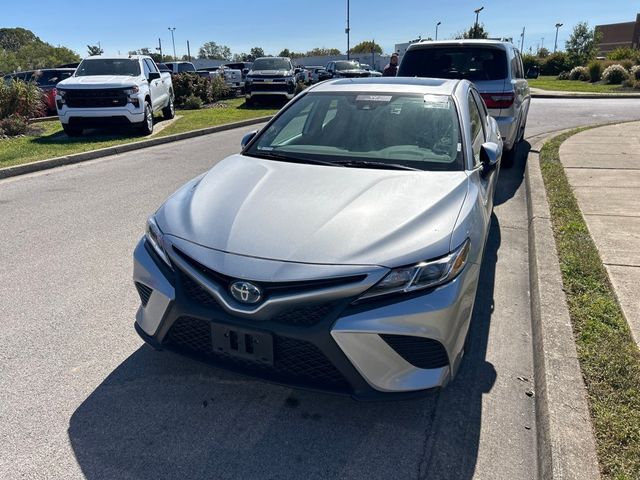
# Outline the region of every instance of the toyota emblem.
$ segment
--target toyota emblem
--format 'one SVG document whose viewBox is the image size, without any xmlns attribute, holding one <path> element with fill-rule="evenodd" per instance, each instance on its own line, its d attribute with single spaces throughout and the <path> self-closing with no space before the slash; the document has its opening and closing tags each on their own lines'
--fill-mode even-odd
<svg viewBox="0 0 640 480">
<path fill-rule="evenodd" d="M 231 295 L 238 301 L 242 303 L 249 304 L 254 304 L 259 302 L 262 298 L 262 292 L 260 288 L 253 284 L 245 281 L 237 281 L 231 284 L 230 289 Z"/>
</svg>

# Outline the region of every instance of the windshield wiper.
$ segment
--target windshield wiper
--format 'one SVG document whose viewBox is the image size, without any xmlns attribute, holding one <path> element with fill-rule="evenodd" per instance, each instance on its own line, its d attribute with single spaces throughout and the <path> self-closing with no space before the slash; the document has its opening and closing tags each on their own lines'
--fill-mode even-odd
<svg viewBox="0 0 640 480">
<path fill-rule="evenodd" d="M 246 155 L 267 159 L 271 159 L 288 162 L 295 163 L 312 164 L 316 165 L 337 166 L 343 166 L 342 162 L 334 162 L 305 158 L 292 157 L 290 156 L 271 151 L 261 151 L 258 153 L 251 153 Z"/>
<path fill-rule="evenodd" d="M 345 166 L 354 168 L 362 167 L 367 168 L 390 169 L 401 170 L 420 171 L 424 170 L 400 164 L 372 161 L 362 161 L 345 161 L 335 162 Z"/>
</svg>

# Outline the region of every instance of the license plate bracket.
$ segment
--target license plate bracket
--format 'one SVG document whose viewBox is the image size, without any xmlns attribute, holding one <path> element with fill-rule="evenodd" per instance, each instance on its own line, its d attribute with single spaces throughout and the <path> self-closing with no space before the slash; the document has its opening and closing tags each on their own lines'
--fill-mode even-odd
<svg viewBox="0 0 640 480">
<path fill-rule="evenodd" d="M 213 323 L 211 327 L 212 331 L 213 352 L 222 353 L 267 365 L 273 365 L 273 338 L 271 334 L 263 332 L 227 326 Z"/>
</svg>

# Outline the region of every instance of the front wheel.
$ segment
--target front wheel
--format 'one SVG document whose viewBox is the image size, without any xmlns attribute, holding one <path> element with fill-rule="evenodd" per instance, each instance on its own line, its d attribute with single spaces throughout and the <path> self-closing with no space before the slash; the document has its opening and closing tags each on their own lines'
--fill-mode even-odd
<svg viewBox="0 0 640 480">
<path fill-rule="evenodd" d="M 173 119 L 175 115 L 174 99 L 171 95 L 168 105 L 162 110 L 164 120 L 168 120 Z"/>
<path fill-rule="evenodd" d="M 149 135 L 153 133 L 153 112 L 151 106 L 149 102 L 145 102 L 144 116 L 144 120 L 140 125 L 140 130 L 143 135 Z"/>
</svg>

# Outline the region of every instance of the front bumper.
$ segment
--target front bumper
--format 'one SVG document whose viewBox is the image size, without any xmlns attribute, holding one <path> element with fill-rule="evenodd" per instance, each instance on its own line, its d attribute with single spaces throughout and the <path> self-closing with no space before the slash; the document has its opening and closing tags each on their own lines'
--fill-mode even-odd
<svg viewBox="0 0 640 480">
<path fill-rule="evenodd" d="M 499 117 L 494 117 L 497 121 L 500 133 L 503 140 L 504 150 L 507 151 L 512 149 L 515 143 L 517 137 L 518 131 L 518 121 L 517 117 L 510 116 L 504 117 L 497 116 Z"/>
<path fill-rule="evenodd" d="M 132 104 L 120 107 L 96 108 L 71 108 L 64 105 L 57 110 L 59 118 L 62 124 L 72 124 L 95 125 L 97 126 L 105 124 L 137 124 L 144 121 L 144 101 L 137 107 Z"/>
<path fill-rule="evenodd" d="M 359 294 L 381 278 L 388 270 L 378 268 L 359 286 L 345 288 L 346 296 L 340 295 L 323 302 L 290 311 L 286 314 L 257 320 L 249 315 L 238 315 L 230 312 L 180 264 L 170 270 L 142 239 L 134 252 L 134 278 L 142 303 L 136 315 L 136 328 L 144 340 L 157 348 L 176 351 L 225 369 L 296 387 L 349 395 L 362 400 L 393 396 L 412 396 L 425 390 L 446 385 L 456 371 L 462 356 L 462 350 L 473 307 L 479 267 L 469 263 L 463 273 L 447 285 L 430 291 L 358 304 L 352 304 Z M 265 333 L 273 336 L 273 365 L 265 365 L 213 351 L 212 337 L 220 326 Z M 416 354 L 416 347 L 425 349 Z"/>
</svg>

